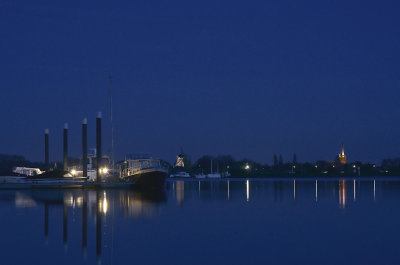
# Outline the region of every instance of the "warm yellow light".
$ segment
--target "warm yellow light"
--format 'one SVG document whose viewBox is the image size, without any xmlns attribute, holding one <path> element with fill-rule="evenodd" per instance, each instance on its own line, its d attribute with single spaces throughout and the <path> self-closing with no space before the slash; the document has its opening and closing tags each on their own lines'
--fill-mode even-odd
<svg viewBox="0 0 400 265">
<path fill-rule="evenodd" d="M 107 174 L 109 170 L 109 169 L 105 167 L 105 168 L 102 169 L 103 174 Z"/>
<path fill-rule="evenodd" d="M 74 177 L 77 173 L 77 172 L 74 168 L 72 171 L 71 169 L 71 173 Z"/>
<path fill-rule="evenodd" d="M 249 170 L 250 169 L 250 165 L 248 164 L 246 164 L 245 167 L 246 170 Z"/>
</svg>

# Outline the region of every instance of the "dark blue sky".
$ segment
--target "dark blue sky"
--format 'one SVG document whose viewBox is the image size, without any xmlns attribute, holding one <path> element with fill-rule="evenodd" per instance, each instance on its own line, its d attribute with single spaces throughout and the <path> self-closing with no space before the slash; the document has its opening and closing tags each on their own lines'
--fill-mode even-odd
<svg viewBox="0 0 400 265">
<path fill-rule="evenodd" d="M 0 63 L 1 113 L 0 153 L 21 154 L 32 160 L 43 160 L 43 130 L 49 127 L 51 135 L 51 160 L 61 159 L 62 128 L 65 121 L 70 125 L 70 154 L 80 156 L 81 119 L 87 117 L 89 121 L 90 145 L 94 146 L 94 124 L 97 111 L 102 111 L 105 119 L 104 150 L 110 149 L 108 74 L 113 75 L 115 125 L 116 129 L 116 155 L 121 158 L 125 153 L 144 152 L 172 161 L 181 147 L 195 159 L 204 154 L 231 154 L 237 159 L 248 158 L 270 163 L 274 153 L 282 154 L 285 160 L 291 159 L 293 152 L 297 153 L 299 161 L 331 160 L 338 152 L 343 140 L 350 160 L 380 162 L 384 157 L 400 157 L 400 79 L 400 21 L 398 1 L 190 1 L 21 1 L 1 0 L 0 5 Z"/>
</svg>

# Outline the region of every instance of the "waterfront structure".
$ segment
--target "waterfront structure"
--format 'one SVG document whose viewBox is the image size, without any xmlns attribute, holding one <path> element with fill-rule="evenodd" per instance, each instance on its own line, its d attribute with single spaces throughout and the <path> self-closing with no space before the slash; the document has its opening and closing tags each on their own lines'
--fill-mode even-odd
<svg viewBox="0 0 400 265">
<path fill-rule="evenodd" d="M 184 160 L 185 156 L 181 147 L 181 151 L 180 153 L 177 157 L 177 159 L 174 168 L 178 170 L 180 170 L 184 169 L 185 165 Z M 170 175 L 170 178 L 190 178 L 191 176 L 190 174 L 184 171 L 178 171 L 174 170 L 174 173 Z"/>
<path fill-rule="evenodd" d="M 344 145 L 342 142 L 341 149 L 341 150 L 338 156 L 339 163 L 342 164 L 346 164 L 347 158 L 344 151 Z"/>
<path fill-rule="evenodd" d="M 177 157 L 177 160 L 175 164 L 175 167 L 182 167 L 183 169 L 184 165 L 184 156 L 182 152 L 181 155 L 180 153 Z"/>
</svg>

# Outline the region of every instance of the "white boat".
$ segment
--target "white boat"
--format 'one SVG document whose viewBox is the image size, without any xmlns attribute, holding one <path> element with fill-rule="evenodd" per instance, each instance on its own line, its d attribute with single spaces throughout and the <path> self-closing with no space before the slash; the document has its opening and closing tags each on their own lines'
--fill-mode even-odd
<svg viewBox="0 0 400 265">
<path fill-rule="evenodd" d="M 210 178 L 221 178 L 221 175 L 217 172 L 218 173 L 213 173 L 212 170 L 213 169 L 212 164 L 212 159 L 211 162 L 211 170 L 210 174 L 209 174 L 205 177 Z"/>
<path fill-rule="evenodd" d="M 231 175 L 228 171 L 224 171 L 226 172 L 223 172 L 222 177 L 227 178 L 231 177 Z"/>
<path fill-rule="evenodd" d="M 176 173 L 172 174 L 171 173 L 170 178 L 189 178 L 191 177 L 189 173 L 185 172 L 178 172 Z"/>
<path fill-rule="evenodd" d="M 20 175 L 29 176 L 36 176 L 41 174 L 45 172 L 43 170 L 42 172 L 39 168 L 35 168 L 19 167 L 14 167 L 12 171 L 12 172 Z"/>
<path fill-rule="evenodd" d="M 206 175 L 202 173 L 200 174 L 195 175 L 195 177 L 199 179 L 203 179 L 206 178 Z"/>
<path fill-rule="evenodd" d="M 208 178 L 221 178 L 221 175 L 218 173 L 211 173 L 206 176 Z"/>
</svg>

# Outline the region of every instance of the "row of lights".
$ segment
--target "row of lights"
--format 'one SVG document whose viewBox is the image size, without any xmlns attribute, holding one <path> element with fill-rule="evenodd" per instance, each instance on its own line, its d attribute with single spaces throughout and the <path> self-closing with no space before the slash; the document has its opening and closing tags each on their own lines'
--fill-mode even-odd
<svg viewBox="0 0 400 265">
<path fill-rule="evenodd" d="M 247 162 L 244 167 L 245 170 L 250 170 L 250 166 Z M 292 166 L 295 170 L 296 166 L 295 165 Z M 318 165 L 313 166 L 316 168 L 318 168 Z M 334 168 L 337 166 L 333 165 L 331 166 Z M 353 168 L 356 168 L 356 165 L 353 165 Z M 373 165 L 374 169 L 376 166 L 377 165 Z"/>
<path fill-rule="evenodd" d="M 100 169 L 100 173 L 105 174 L 107 174 L 109 171 L 110 170 L 106 167 Z M 74 169 L 72 169 L 70 173 L 74 176 L 78 175 L 77 174 L 77 171 Z"/>
</svg>

